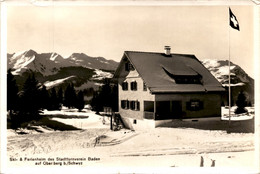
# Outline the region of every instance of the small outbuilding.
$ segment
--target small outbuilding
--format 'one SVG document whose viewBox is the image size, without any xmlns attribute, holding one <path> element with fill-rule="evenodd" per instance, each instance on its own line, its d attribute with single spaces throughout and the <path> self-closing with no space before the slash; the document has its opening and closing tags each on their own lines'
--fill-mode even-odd
<svg viewBox="0 0 260 174">
<path fill-rule="evenodd" d="M 143 129 L 160 126 L 160 125 L 175 119 L 191 119 L 219 117 L 221 116 L 221 96 L 225 90 L 215 77 L 202 64 L 194 55 L 184 54 L 171 54 L 169 46 L 165 46 L 165 53 L 147 52 L 125 51 L 113 78 L 117 80 L 119 89 L 119 113 L 125 125 L 131 129 Z"/>
</svg>

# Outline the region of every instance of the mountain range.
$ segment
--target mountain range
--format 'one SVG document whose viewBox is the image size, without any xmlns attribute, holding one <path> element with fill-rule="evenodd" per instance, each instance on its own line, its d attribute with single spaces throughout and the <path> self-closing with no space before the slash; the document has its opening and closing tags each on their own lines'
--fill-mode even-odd
<svg viewBox="0 0 260 174">
<path fill-rule="evenodd" d="M 52 75 L 58 72 L 61 67 L 70 67 L 72 66 L 77 67 L 81 66 L 87 68 L 94 69 L 111 70 L 115 70 L 117 67 L 118 63 L 112 60 L 108 60 L 102 57 L 91 57 L 83 53 L 74 53 L 70 56 L 68 58 L 64 58 L 60 55 L 56 53 L 43 53 L 39 54 L 33 50 L 27 50 L 29 51 L 25 51 L 17 53 L 9 54 L 7 55 L 8 59 L 8 68 L 12 68 L 14 70 L 13 74 L 17 75 L 21 75 L 24 72 L 29 69 L 33 71 L 39 72 L 45 76 Z"/>
<path fill-rule="evenodd" d="M 104 78 L 111 78 L 119 63 L 112 60 L 108 60 L 102 57 L 92 57 L 87 55 L 83 53 L 74 53 L 70 56 L 68 58 L 64 58 L 60 55 L 56 53 L 38 53 L 33 50 L 24 51 L 7 55 L 7 64 L 8 62 L 7 69 L 11 68 L 12 72 L 15 76 L 19 89 L 21 89 L 24 82 L 30 72 L 34 72 L 37 79 L 40 83 L 45 85 L 49 89 L 53 87 L 65 87 L 69 83 L 73 82 L 77 89 L 83 89 L 92 87 L 96 89 L 101 85 Z"/>
<path fill-rule="evenodd" d="M 104 78 L 111 78 L 119 63 L 115 61 L 106 59 L 102 57 L 92 57 L 82 53 L 74 53 L 67 58 L 64 58 L 60 55 L 56 53 L 37 53 L 34 49 L 20 52 L 7 55 L 7 67 L 12 69 L 12 72 L 15 76 L 19 88 L 21 89 L 24 82 L 30 72 L 33 71 L 38 81 L 49 89 L 53 87 L 65 87 L 69 83 L 73 82 L 77 90 L 82 89 L 86 89 L 92 87 L 97 90 L 102 83 Z M 249 101 L 254 104 L 254 80 L 239 66 L 231 62 L 230 71 L 231 69 L 231 86 L 233 103 L 236 101 L 238 94 L 241 90 L 245 92 Z M 224 60 L 216 60 L 206 59 L 200 61 L 227 90 L 228 88 L 228 61 Z M 227 94 L 223 94 L 224 101 L 227 101 Z"/>
<path fill-rule="evenodd" d="M 249 76 L 240 66 L 230 62 L 230 76 L 231 96 L 231 103 L 235 104 L 236 101 L 239 93 L 241 92 L 239 91 L 243 91 L 247 97 L 248 103 L 249 101 L 252 105 L 254 102 L 254 79 Z M 228 101 L 229 71 L 228 60 L 216 60 L 206 59 L 201 61 L 202 63 L 211 73 L 225 88 L 227 92 L 223 95 L 224 101 L 223 99 L 225 105 L 228 105 L 227 101 Z"/>
</svg>

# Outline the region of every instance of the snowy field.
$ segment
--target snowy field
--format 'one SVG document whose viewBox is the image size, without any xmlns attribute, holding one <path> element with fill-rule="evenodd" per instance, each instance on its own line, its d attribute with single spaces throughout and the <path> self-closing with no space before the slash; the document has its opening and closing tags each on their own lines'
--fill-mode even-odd
<svg viewBox="0 0 260 174">
<path fill-rule="evenodd" d="M 19 167 L 36 167 L 40 164 L 43 168 L 64 166 L 68 167 L 82 167 L 82 170 L 87 169 L 83 167 L 124 167 L 122 169 L 137 167 L 148 167 L 156 169 L 160 169 L 190 167 L 199 167 L 203 160 L 203 167 L 210 167 L 212 166 L 219 167 L 239 169 L 239 172 L 253 170 L 255 166 L 254 139 L 254 133 L 249 133 L 236 131 L 229 133 L 223 129 L 223 125 L 227 126 L 228 121 L 215 121 L 217 127 L 211 128 L 210 122 L 186 122 L 173 127 L 162 127 L 150 130 L 138 131 L 133 131 L 125 129 L 118 131 L 111 131 L 109 118 L 100 116 L 89 110 L 85 109 L 80 114 L 75 110 L 64 109 L 61 111 L 44 111 L 44 115 L 55 115 L 59 116 L 63 115 L 70 118 L 58 118 L 54 117 L 51 119 L 82 129 L 74 131 L 55 131 L 42 128 L 42 133 L 32 131 L 27 134 L 19 135 L 13 130 L 8 130 L 8 136 L 7 153 L 9 158 L 17 158 L 17 161 L 7 161 L 8 167 L 19 169 Z M 81 158 L 81 161 L 73 161 L 68 165 L 67 161 L 60 161 L 57 157 L 62 159 L 65 158 Z M 243 127 L 243 123 L 248 124 L 248 120 L 237 122 L 239 121 L 232 122 L 232 127 Z M 39 163 L 36 158 L 43 158 L 43 162 Z M 199 126 L 208 124 L 209 128 L 201 127 Z M 54 158 L 54 161 L 48 162 L 48 158 Z M 24 158 L 32 159 L 24 162 Z M 224 114 L 227 111 L 223 108 Z M 22 157 L 23 161 L 19 160 Z"/>
</svg>

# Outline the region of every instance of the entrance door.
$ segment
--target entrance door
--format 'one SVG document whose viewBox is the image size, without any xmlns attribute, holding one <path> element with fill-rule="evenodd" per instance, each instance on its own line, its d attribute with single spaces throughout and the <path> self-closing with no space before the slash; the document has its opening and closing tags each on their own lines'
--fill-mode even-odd
<svg viewBox="0 0 260 174">
<path fill-rule="evenodd" d="M 156 104 L 156 119 L 160 120 L 171 119 L 177 119 L 181 118 L 182 114 L 182 106 L 181 101 L 157 101 Z"/>
<path fill-rule="evenodd" d="M 173 118 L 176 119 L 181 118 L 182 112 L 182 105 L 181 101 L 172 101 L 171 104 L 172 105 L 171 108 Z"/>
</svg>

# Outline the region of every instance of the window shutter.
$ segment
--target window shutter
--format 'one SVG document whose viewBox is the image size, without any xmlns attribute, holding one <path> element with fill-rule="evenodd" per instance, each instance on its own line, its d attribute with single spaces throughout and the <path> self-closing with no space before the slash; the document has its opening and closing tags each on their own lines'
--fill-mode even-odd
<svg viewBox="0 0 260 174">
<path fill-rule="evenodd" d="M 129 101 L 127 99 L 126 104 L 126 109 L 129 109 Z"/>
<path fill-rule="evenodd" d="M 122 85 L 122 90 L 128 90 L 128 82 L 123 82 Z"/>
<path fill-rule="evenodd" d="M 123 100 L 121 100 L 121 108 L 124 109 L 125 109 L 125 101 Z"/>
<path fill-rule="evenodd" d="M 140 102 L 138 101 L 136 101 L 136 110 L 138 110 L 139 112 L 140 108 Z"/>
</svg>

